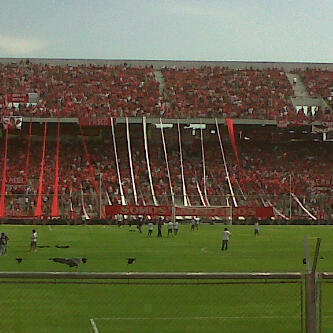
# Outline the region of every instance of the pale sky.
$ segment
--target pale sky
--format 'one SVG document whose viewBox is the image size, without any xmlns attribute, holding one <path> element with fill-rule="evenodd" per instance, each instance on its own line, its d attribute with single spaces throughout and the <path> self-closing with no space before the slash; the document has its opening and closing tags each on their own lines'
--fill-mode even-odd
<svg viewBox="0 0 333 333">
<path fill-rule="evenodd" d="M 190 60 L 284 61 L 309 62 L 333 62 L 333 0 L 152 0 L 0 0 L 0 57 L 24 57 L 102 59 Z"/>
</svg>

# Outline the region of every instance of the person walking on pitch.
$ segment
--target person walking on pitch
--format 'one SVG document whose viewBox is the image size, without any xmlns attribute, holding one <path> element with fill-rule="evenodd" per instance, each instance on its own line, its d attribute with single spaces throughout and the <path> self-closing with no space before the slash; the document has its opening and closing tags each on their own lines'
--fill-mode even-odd
<svg viewBox="0 0 333 333">
<path fill-rule="evenodd" d="M 140 233 L 142 233 L 142 226 L 144 223 L 143 217 L 142 217 L 138 219 L 137 224 L 137 228 Z"/>
<path fill-rule="evenodd" d="M 259 235 L 259 222 L 256 222 L 254 225 L 254 235 L 257 236 Z"/>
</svg>

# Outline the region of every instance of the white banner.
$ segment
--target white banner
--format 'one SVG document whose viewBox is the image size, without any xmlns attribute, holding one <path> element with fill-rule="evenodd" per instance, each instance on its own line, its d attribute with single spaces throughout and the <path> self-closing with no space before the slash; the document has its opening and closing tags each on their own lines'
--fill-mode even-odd
<svg viewBox="0 0 333 333">
<path fill-rule="evenodd" d="M 2 118 L 3 126 L 6 130 L 7 128 L 12 129 L 17 129 L 21 130 L 22 127 L 23 117 L 17 116 L 5 116 Z"/>
</svg>

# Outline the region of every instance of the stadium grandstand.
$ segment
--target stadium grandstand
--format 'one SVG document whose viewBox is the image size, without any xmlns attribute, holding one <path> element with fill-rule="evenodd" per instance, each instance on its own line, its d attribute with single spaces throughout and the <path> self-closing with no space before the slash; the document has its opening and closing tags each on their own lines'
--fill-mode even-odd
<svg viewBox="0 0 333 333">
<path fill-rule="evenodd" d="M 199 215 L 219 221 L 226 218 L 243 221 L 248 217 L 270 218 L 272 224 L 274 220 L 330 221 L 333 217 L 333 162 L 332 147 L 333 117 L 333 64 L 297 63 L 137 61 L 29 59 L 4 59 L 0 60 L 0 110 L 2 119 L 0 168 L 2 176 L 1 183 L 0 216 L 6 219 L 18 220 L 25 219 L 98 220 L 110 218 L 121 211 L 126 215 L 135 215 L 144 211 L 151 216 L 163 215 L 158 207 L 171 207 L 174 215 Z M 269 215 L 253 213 L 253 209 L 270 211 Z M 217 211 L 217 207 L 224 208 L 223 213 Z M 143 207 L 156 207 L 148 211 Z M 132 207 L 142 207 L 139 211 Z"/>
</svg>

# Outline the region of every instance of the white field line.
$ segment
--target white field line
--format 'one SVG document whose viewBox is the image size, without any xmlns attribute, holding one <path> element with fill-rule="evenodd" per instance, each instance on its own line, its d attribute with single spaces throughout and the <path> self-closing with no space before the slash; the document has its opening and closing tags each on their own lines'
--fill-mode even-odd
<svg viewBox="0 0 333 333">
<path fill-rule="evenodd" d="M 52 227 L 50 226 L 52 225 L 48 225 L 49 230 L 52 231 L 53 231 Z"/>
<path fill-rule="evenodd" d="M 270 316 L 210 316 L 204 317 L 206 316 L 188 317 L 112 317 L 98 318 L 90 319 L 91 322 L 95 320 L 108 320 L 112 321 L 127 320 L 182 320 L 212 320 L 217 319 L 221 320 L 236 319 L 273 319 L 294 318 L 296 319 L 300 317 L 298 316 L 289 316 L 277 315 L 274 315 Z M 97 325 L 94 322 L 95 326 Z"/>
<path fill-rule="evenodd" d="M 95 333 L 99 333 L 99 331 L 95 322 L 93 318 L 91 318 L 90 321 L 91 325 L 93 329 L 93 332 Z"/>
</svg>

